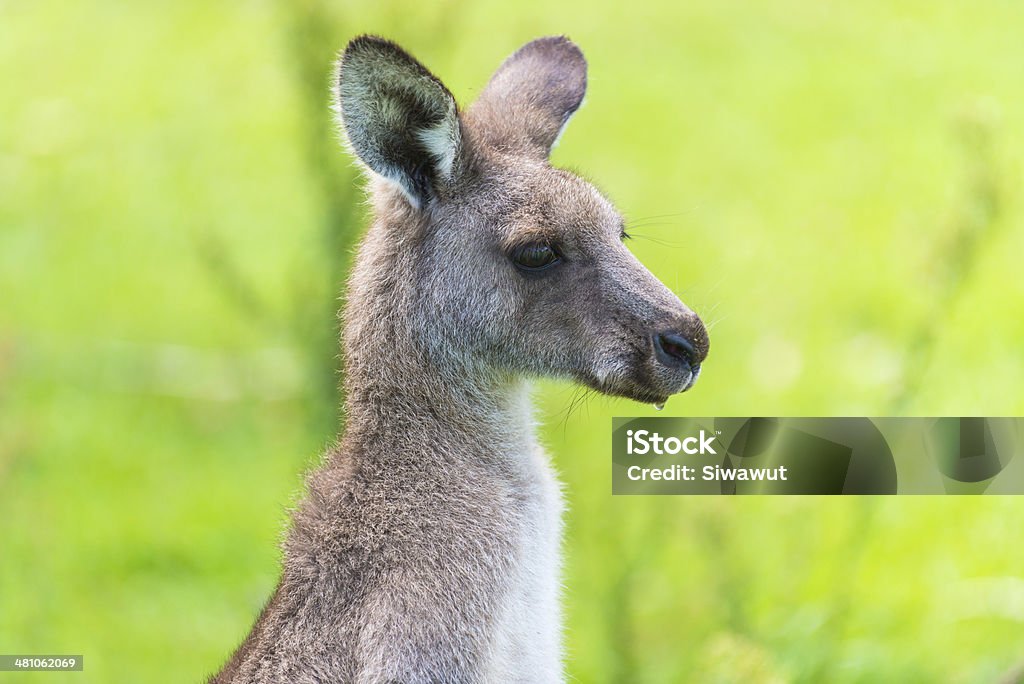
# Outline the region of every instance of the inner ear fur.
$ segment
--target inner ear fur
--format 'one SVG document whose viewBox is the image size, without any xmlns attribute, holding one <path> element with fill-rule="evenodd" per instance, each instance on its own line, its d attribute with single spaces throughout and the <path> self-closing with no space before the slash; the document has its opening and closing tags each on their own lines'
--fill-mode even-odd
<svg viewBox="0 0 1024 684">
<path fill-rule="evenodd" d="M 445 86 L 419 62 L 393 42 L 374 36 L 360 36 L 348 44 L 338 61 L 336 84 L 336 106 L 344 132 L 353 151 L 369 169 L 398 185 L 414 206 L 424 205 L 453 179 L 462 141 L 458 110 L 454 98 Z"/>
</svg>

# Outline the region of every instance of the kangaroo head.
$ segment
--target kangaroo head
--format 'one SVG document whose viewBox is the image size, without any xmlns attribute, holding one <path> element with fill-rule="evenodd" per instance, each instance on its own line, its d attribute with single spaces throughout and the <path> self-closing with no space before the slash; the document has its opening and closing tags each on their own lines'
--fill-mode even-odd
<svg viewBox="0 0 1024 684">
<path fill-rule="evenodd" d="M 339 60 L 336 94 L 341 123 L 352 150 L 369 170 L 378 217 L 369 238 L 374 250 L 392 255 L 391 260 L 378 260 L 374 268 L 403 271 L 368 277 L 397 279 L 403 292 L 401 317 L 419 354 L 453 374 L 484 374 L 490 377 L 543 376 L 572 378 L 604 393 L 657 403 L 694 385 L 708 350 L 708 336 L 700 319 L 646 269 L 625 246 L 624 220 L 598 189 L 572 173 L 551 166 L 547 158 L 564 125 L 580 105 L 586 88 L 586 63 L 578 47 L 563 37 L 542 38 L 525 45 L 503 63 L 473 105 L 461 113 L 447 87 L 395 43 L 366 35 L 350 42 Z"/>
</svg>

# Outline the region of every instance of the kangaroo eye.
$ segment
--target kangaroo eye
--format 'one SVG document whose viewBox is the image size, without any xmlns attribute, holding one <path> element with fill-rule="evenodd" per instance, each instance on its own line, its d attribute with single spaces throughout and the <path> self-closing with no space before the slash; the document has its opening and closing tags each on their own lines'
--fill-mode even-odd
<svg viewBox="0 0 1024 684">
<path fill-rule="evenodd" d="M 538 271 L 543 270 L 561 262 L 561 258 L 551 246 L 541 243 L 534 243 L 521 246 L 514 249 L 511 255 L 513 262 L 522 269 L 529 271 Z"/>
</svg>

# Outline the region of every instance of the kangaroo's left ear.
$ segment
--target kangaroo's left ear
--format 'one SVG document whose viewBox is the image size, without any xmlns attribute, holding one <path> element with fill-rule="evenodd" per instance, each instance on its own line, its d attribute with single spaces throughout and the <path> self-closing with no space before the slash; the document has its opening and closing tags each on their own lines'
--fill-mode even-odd
<svg viewBox="0 0 1024 684">
<path fill-rule="evenodd" d="M 565 36 L 539 38 L 525 45 L 507 59 L 494 74 L 482 93 L 466 113 L 467 124 L 486 142 L 497 149 L 546 159 L 565 125 L 582 102 L 587 86 L 587 65 L 581 50 Z"/>
<path fill-rule="evenodd" d="M 452 182 L 461 147 L 461 132 L 455 100 L 445 86 L 421 64 L 396 44 L 375 36 L 362 36 L 350 41 L 339 60 L 336 83 L 336 107 L 349 142 L 356 155 L 374 172 L 398 185 L 414 207 L 418 208 L 428 203 L 446 185 Z"/>
</svg>

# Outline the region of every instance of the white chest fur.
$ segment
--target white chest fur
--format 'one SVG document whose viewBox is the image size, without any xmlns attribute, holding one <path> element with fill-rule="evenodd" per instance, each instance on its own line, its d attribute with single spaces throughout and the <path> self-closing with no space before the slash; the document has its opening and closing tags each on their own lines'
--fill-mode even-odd
<svg viewBox="0 0 1024 684">
<path fill-rule="evenodd" d="M 564 681 L 562 662 L 560 595 L 560 558 L 562 499 L 560 487 L 545 453 L 538 447 L 533 447 L 523 458 L 530 471 L 531 490 L 528 496 L 519 537 L 518 559 L 502 606 L 495 618 L 496 626 L 486 678 L 488 682 L 527 682 L 539 684 Z"/>
</svg>

